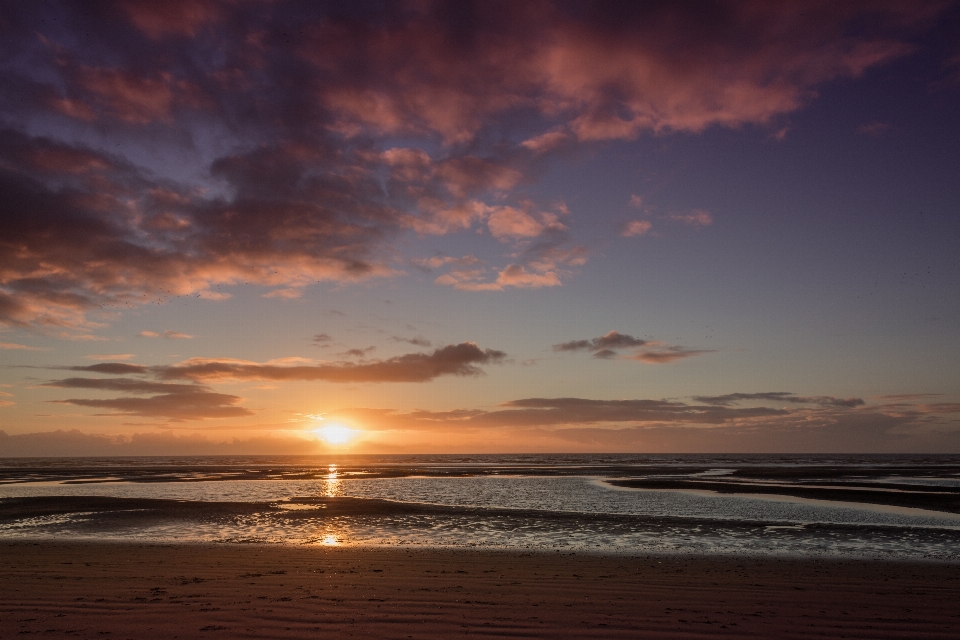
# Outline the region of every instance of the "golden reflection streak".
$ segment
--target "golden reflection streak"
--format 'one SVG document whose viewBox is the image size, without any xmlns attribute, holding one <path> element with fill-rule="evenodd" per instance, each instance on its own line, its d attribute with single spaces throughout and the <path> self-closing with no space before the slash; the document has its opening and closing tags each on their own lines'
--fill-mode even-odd
<svg viewBox="0 0 960 640">
<path fill-rule="evenodd" d="M 338 478 L 337 465 L 331 463 L 328 467 L 328 472 L 325 479 L 325 485 L 323 495 L 325 497 L 339 497 L 342 493 L 341 480 Z"/>
</svg>

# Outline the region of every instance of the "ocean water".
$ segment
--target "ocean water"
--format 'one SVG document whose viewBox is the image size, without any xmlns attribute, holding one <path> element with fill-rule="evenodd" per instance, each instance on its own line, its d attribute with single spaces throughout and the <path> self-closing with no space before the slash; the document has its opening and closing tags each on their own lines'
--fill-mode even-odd
<svg viewBox="0 0 960 640">
<path fill-rule="evenodd" d="M 581 551 L 640 554 L 679 553 L 894 558 L 960 562 L 960 456 L 770 456 L 518 455 L 514 456 L 404 456 L 43 459 L 0 459 L 0 538 L 90 539 L 339 545 L 410 545 Z"/>
</svg>

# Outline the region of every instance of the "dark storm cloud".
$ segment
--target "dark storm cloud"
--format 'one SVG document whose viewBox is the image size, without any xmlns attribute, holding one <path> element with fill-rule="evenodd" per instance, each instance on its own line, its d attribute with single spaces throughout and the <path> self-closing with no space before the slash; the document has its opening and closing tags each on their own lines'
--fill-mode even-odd
<svg viewBox="0 0 960 640">
<path fill-rule="evenodd" d="M 521 199 L 515 190 L 534 180 L 544 155 L 592 141 L 633 138 L 643 133 L 698 132 L 712 126 L 770 125 L 814 99 L 818 84 L 852 76 L 909 52 L 910 41 L 947 3 L 886 1 L 716 2 L 396 2 L 117 2 L 5 3 L 0 39 L 0 323 L 76 334 L 90 329 L 89 313 L 167 300 L 172 296 L 227 297 L 215 288 L 244 282 L 296 291 L 318 281 L 346 282 L 396 275 L 395 241 L 400 233 L 445 234 L 483 227 L 508 249 L 512 262 L 486 270 L 452 268 L 436 282 L 474 292 L 557 286 L 586 260 L 586 249 L 565 236 L 563 214 Z M 180 155 L 205 158 L 195 172 L 202 185 L 177 183 L 162 166 L 140 167 L 159 142 Z M 659 361 L 683 356 L 663 351 Z"/>
</svg>

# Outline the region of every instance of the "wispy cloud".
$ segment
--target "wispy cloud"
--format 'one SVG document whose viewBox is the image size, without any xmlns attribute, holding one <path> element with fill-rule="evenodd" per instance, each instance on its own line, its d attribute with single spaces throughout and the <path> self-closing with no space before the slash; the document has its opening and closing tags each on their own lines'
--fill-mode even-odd
<svg viewBox="0 0 960 640">
<path fill-rule="evenodd" d="M 708 350 L 666 345 L 658 341 L 639 338 L 613 330 L 598 338 L 575 340 L 553 345 L 553 350 L 557 352 L 593 351 L 593 357 L 599 359 L 618 359 L 622 358 L 636 360 L 652 364 L 663 364 L 712 352 Z M 630 349 L 634 350 L 629 355 L 621 352 Z"/>
<path fill-rule="evenodd" d="M 18 343 L 0 342 L 0 349 L 5 350 L 13 350 L 36 351 L 48 351 L 51 349 L 48 347 L 38 347 L 20 344 Z"/>
<path fill-rule="evenodd" d="M 695 209 L 687 213 L 673 213 L 669 215 L 670 219 L 674 220 L 693 227 L 704 227 L 713 224 L 713 218 L 711 213 L 702 209 Z"/>
<path fill-rule="evenodd" d="M 632 359 L 651 364 L 664 364 L 688 358 L 716 352 L 715 350 L 699 349 L 693 349 L 681 346 L 665 346 L 641 351 L 625 357 Z"/>
<path fill-rule="evenodd" d="M 282 289 L 278 289 L 272 290 L 262 295 L 261 297 L 268 298 L 272 298 L 287 299 L 287 300 L 300 298 L 302 295 L 302 290 L 291 288 L 284 288 Z"/>
<path fill-rule="evenodd" d="M 119 375 L 144 374 L 149 373 L 149 368 L 143 365 L 124 363 L 108 363 L 90 365 L 67 367 L 67 369 L 74 371 Z"/>
<path fill-rule="evenodd" d="M 147 397 L 126 397 L 106 399 L 95 399 L 73 398 L 51 401 L 57 403 L 110 410 L 112 415 L 134 415 L 148 417 L 161 417 L 176 421 L 237 417 L 252 415 L 252 411 L 236 405 L 243 400 L 237 396 L 213 392 L 207 386 L 195 384 L 172 384 L 125 378 L 98 379 L 94 378 L 68 378 L 47 383 L 48 387 L 113 391 L 133 395 L 158 394 Z"/>
<path fill-rule="evenodd" d="M 734 393 L 717 396 L 693 396 L 694 400 L 706 404 L 720 406 L 729 406 L 743 402 L 783 402 L 795 404 L 814 404 L 827 407 L 846 407 L 850 408 L 862 406 L 866 403 L 861 398 L 849 398 L 845 399 L 828 396 L 800 396 L 787 392 L 763 392 L 761 393 Z"/>
<path fill-rule="evenodd" d="M 107 360 L 128 360 L 134 358 L 135 354 L 125 353 L 127 354 L 90 354 L 83 356 L 86 359 L 102 361 Z"/>
<path fill-rule="evenodd" d="M 162 379 L 183 379 L 199 381 L 232 380 L 313 380 L 343 383 L 372 382 L 426 382 L 443 375 L 476 376 L 484 374 L 481 365 L 501 363 L 507 354 L 491 349 L 482 349 L 474 343 L 466 342 L 439 348 L 430 353 L 412 353 L 381 360 L 368 360 L 358 364 L 350 361 L 295 366 L 274 365 L 243 361 L 194 358 L 175 365 L 154 367 L 152 371 Z"/>
<path fill-rule="evenodd" d="M 141 337 L 152 338 L 177 339 L 192 339 L 194 336 L 172 330 L 167 330 L 160 333 L 152 331 L 146 330 L 141 332 L 137 335 Z"/>
</svg>

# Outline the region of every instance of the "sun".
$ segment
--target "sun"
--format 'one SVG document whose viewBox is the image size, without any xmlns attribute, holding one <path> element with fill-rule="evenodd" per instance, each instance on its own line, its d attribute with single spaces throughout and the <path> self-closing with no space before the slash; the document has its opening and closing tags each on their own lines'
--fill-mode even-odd
<svg viewBox="0 0 960 640">
<path fill-rule="evenodd" d="M 333 424 L 314 430 L 314 432 L 329 445 L 340 445 L 347 444 L 357 436 L 357 431 L 344 426 L 335 424 Z"/>
</svg>

